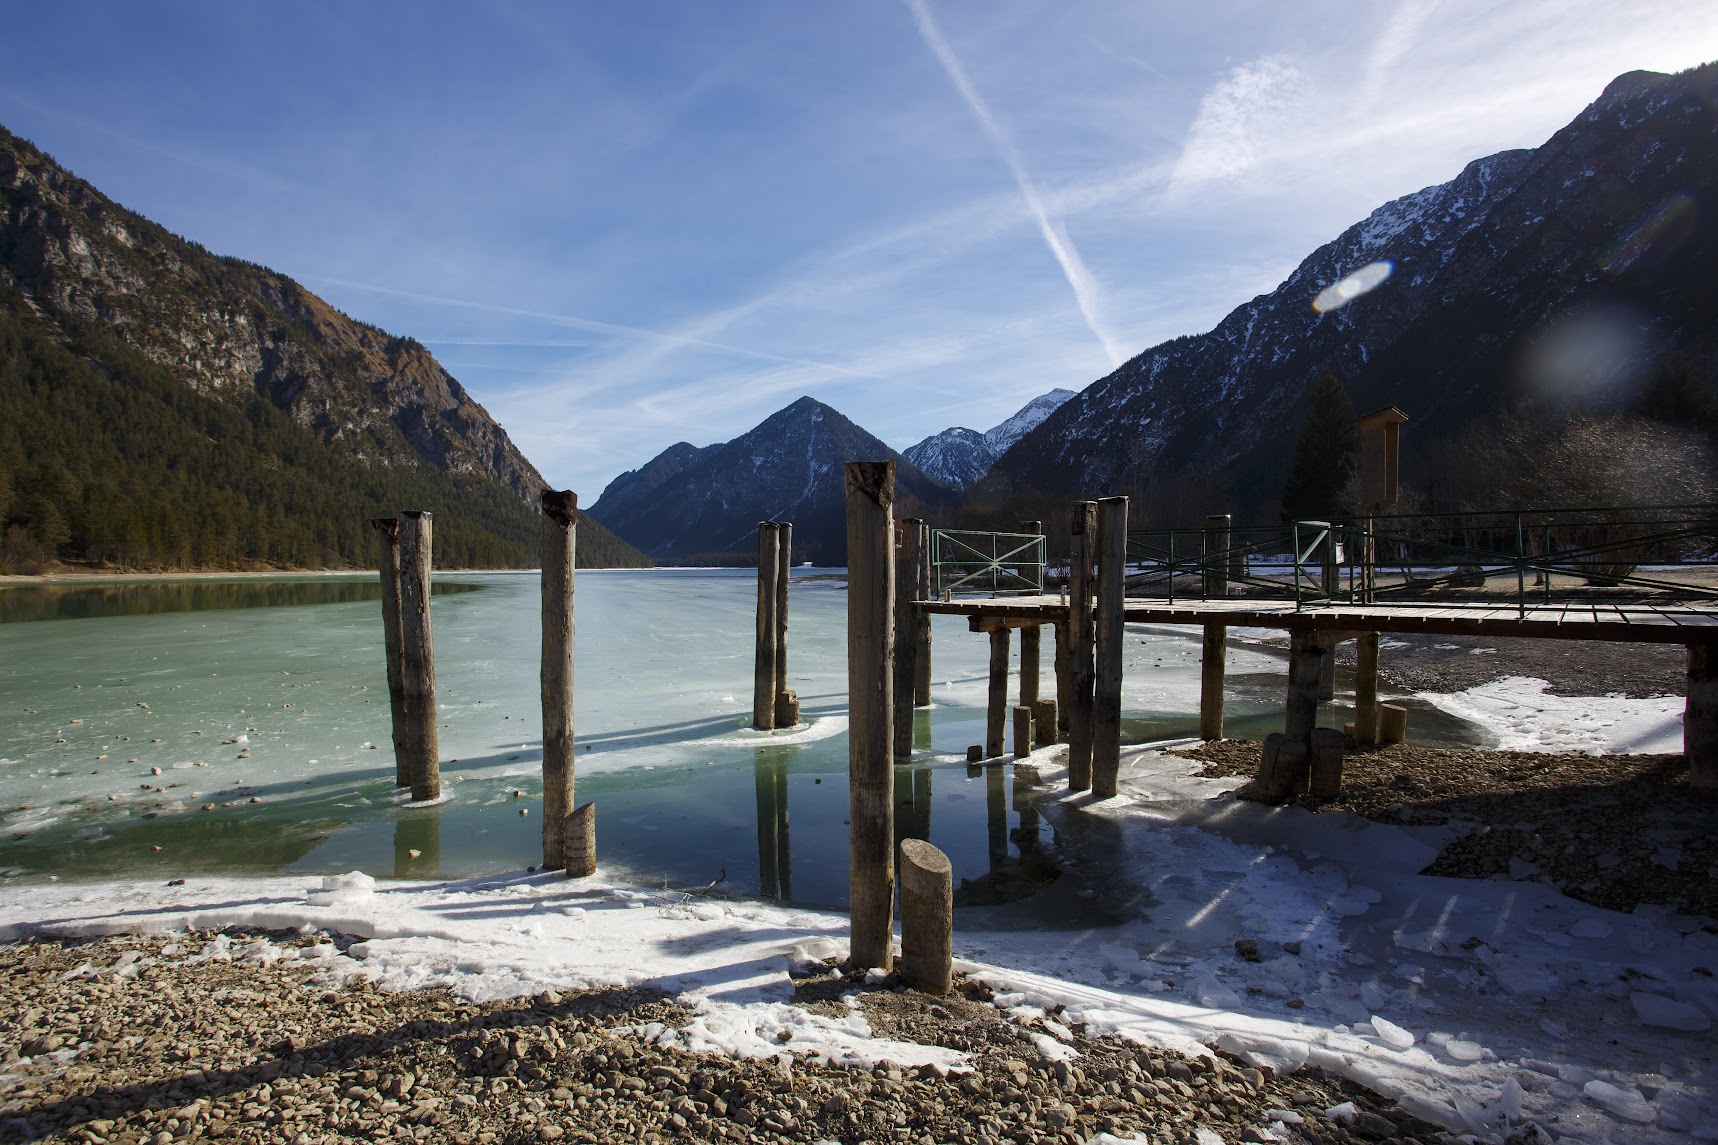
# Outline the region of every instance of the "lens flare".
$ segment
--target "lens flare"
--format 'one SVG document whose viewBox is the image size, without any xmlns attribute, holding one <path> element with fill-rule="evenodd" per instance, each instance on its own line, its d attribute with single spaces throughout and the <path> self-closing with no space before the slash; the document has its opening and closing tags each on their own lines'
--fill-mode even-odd
<svg viewBox="0 0 1718 1145">
<path fill-rule="evenodd" d="M 1372 263 L 1346 276 L 1319 292 L 1312 303 L 1313 309 L 1321 314 L 1339 309 L 1354 299 L 1374 289 L 1390 277 L 1394 266 L 1388 259 Z"/>
<path fill-rule="evenodd" d="M 1619 274 L 1645 256 L 1656 260 L 1669 257 L 1694 231 L 1696 219 L 1696 202 L 1692 196 L 1678 193 L 1663 199 L 1645 220 L 1601 259 L 1601 266 L 1608 274 Z"/>
</svg>

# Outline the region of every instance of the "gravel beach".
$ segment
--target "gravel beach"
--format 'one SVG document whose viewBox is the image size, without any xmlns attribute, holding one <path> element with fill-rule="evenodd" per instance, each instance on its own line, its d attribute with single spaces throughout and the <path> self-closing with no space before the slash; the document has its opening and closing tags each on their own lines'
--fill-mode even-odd
<svg viewBox="0 0 1718 1145">
<path fill-rule="evenodd" d="M 987 988 L 968 981 L 942 999 L 829 973 L 798 980 L 797 1003 L 842 1012 L 850 992 L 879 1036 L 950 1047 L 970 1055 L 972 1072 L 947 1074 L 880 1063 L 872 1069 L 735 1059 L 664 1049 L 639 1036 L 643 1025 L 677 1026 L 691 1015 L 655 991 L 608 990 L 471 1005 L 440 990 L 387 993 L 358 978 L 334 983 L 317 965 L 332 944 L 328 935 L 191 933 L 173 936 L 19 943 L 0 950 L 0 977 L 8 1004 L 0 1026 L 0 1141 L 152 1142 L 207 1140 L 308 1143 L 383 1139 L 464 1143 L 585 1142 L 1086 1142 L 1104 1130 L 1168 1144 L 1267 1140 L 1265 1125 L 1291 1124 L 1297 1140 L 1315 1143 L 1444 1141 L 1448 1137 L 1353 1083 L 1311 1070 L 1280 1078 L 1221 1057 L 1197 1059 L 1068 1032 L 1079 1058 L 1053 1063 L 1035 1049 L 1030 1033 L 989 1004 Z M 284 945 L 302 957 L 252 961 L 255 950 Z"/>
</svg>

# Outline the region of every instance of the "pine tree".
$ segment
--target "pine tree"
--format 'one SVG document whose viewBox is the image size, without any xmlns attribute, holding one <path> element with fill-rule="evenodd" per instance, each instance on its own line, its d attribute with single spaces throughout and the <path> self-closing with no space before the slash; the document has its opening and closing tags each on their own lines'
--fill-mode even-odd
<svg viewBox="0 0 1718 1145">
<path fill-rule="evenodd" d="M 1332 368 L 1322 371 L 1306 396 L 1307 407 L 1295 448 L 1291 469 L 1282 496 L 1282 513 L 1285 520 L 1324 518 L 1339 514 L 1341 496 L 1358 464 L 1359 440 L 1353 408 L 1342 381 Z"/>
</svg>

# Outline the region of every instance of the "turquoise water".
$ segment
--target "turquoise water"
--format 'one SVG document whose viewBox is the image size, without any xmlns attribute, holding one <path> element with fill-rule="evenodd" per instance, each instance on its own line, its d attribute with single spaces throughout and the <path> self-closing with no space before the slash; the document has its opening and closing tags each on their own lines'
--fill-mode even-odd
<svg viewBox="0 0 1718 1145">
<path fill-rule="evenodd" d="M 412 809 L 394 787 L 380 617 L 372 577 L 65 588 L 32 599 L 1 593 L 0 666 L 0 867 L 15 877 L 363 870 L 380 877 L 464 876 L 519 869 L 540 861 L 539 603 L 535 573 L 440 574 L 433 606 L 445 802 Z M 807 728 L 768 736 L 749 729 L 755 575 L 747 570 L 581 571 L 576 589 L 577 799 L 597 801 L 599 861 L 605 870 L 655 885 L 702 886 L 719 878 L 726 891 L 837 906 L 846 900 L 845 594 L 839 577 L 797 569 L 790 608 L 789 685 L 799 689 Z M 988 641 L 954 618 L 936 618 L 933 708 L 916 713 L 914 760 L 897 767 L 897 830 L 930 839 L 950 854 L 967 902 L 1015 895 L 1053 875 L 1054 841 L 1030 808 L 1031 769 L 966 767 L 965 746 L 982 741 Z M 1195 734 L 1198 633 L 1129 632 L 1124 734 L 1133 741 Z M 1281 724 L 1281 661 L 1273 654 L 1236 648 L 1231 657 L 1230 734 L 1259 734 Z M 1472 743 L 1466 728 L 1416 719 L 1416 734 Z"/>
</svg>

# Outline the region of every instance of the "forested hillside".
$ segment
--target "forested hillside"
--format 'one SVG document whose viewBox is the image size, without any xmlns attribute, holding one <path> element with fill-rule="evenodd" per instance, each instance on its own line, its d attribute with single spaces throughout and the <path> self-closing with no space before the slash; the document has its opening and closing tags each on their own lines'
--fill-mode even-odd
<svg viewBox="0 0 1718 1145">
<path fill-rule="evenodd" d="M 28 312 L 14 291 L 1 299 L 0 345 L 0 566 L 11 572 L 32 572 L 54 557 L 149 569 L 373 566 L 375 545 L 368 519 L 401 508 L 427 508 L 436 513 L 435 546 L 438 567 L 526 567 L 536 563 L 538 514 L 495 480 L 461 480 L 433 468 L 371 465 L 327 448 L 314 433 L 258 395 L 239 403 L 211 401 L 182 384 L 164 367 L 117 342 L 97 322 L 77 323 L 63 345 L 46 323 L 18 316 Z M 636 552 L 588 518 L 580 522 L 579 553 L 581 566 L 641 564 Z"/>
</svg>

